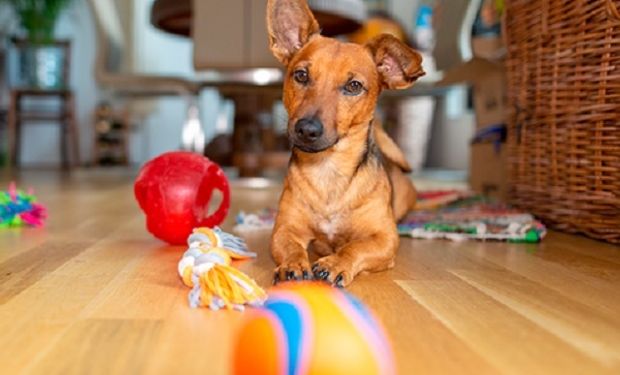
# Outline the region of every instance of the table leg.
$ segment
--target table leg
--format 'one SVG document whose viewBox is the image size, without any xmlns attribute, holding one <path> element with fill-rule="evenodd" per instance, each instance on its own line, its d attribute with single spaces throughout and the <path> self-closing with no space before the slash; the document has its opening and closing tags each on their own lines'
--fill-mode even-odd
<svg viewBox="0 0 620 375">
<path fill-rule="evenodd" d="M 233 165 L 238 168 L 240 177 L 252 177 L 261 176 L 266 168 L 274 167 L 266 155 L 273 155 L 277 144 L 273 130 L 273 119 L 269 120 L 272 124 L 265 124 L 258 118 L 259 114 L 271 114 L 274 102 L 280 98 L 282 93 L 278 90 L 270 92 L 253 92 L 229 94 L 225 96 L 235 101 L 235 117 L 233 137 Z M 286 163 L 277 166 L 284 168 Z"/>
</svg>

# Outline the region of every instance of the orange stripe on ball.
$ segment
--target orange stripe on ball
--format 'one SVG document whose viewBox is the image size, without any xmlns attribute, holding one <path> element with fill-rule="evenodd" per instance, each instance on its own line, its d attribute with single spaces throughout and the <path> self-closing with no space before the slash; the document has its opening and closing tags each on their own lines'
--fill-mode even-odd
<svg viewBox="0 0 620 375">
<path fill-rule="evenodd" d="M 268 312 L 261 311 L 255 312 L 246 320 L 239 333 L 233 354 L 233 375 L 276 375 L 285 374 L 283 359 L 285 356 L 282 346 L 284 342 L 283 335 L 279 321 Z"/>
</svg>

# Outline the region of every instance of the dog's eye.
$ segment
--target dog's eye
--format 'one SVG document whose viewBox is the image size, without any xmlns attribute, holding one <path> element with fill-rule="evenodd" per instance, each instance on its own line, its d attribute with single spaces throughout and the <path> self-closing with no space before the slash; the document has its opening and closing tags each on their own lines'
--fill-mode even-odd
<svg viewBox="0 0 620 375">
<path fill-rule="evenodd" d="M 346 95 L 356 96 L 360 94 L 364 89 L 364 87 L 361 82 L 354 80 L 353 81 L 349 81 L 344 87 L 344 91 Z"/>
<path fill-rule="evenodd" d="M 309 81 L 309 76 L 307 71 L 303 70 L 300 69 L 295 71 L 293 76 L 294 76 L 295 81 L 301 84 L 307 84 Z"/>
</svg>

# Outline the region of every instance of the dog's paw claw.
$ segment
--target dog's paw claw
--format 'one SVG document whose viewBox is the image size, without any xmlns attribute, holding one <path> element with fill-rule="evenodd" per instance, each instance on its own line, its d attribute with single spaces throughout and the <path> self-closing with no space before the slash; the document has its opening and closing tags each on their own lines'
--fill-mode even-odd
<svg viewBox="0 0 620 375">
<path fill-rule="evenodd" d="M 346 287 L 353 279 L 350 272 L 345 263 L 343 265 L 342 260 L 334 256 L 327 256 L 327 257 L 319 259 L 312 267 L 315 279 L 324 281 L 335 287 L 342 288 Z"/>
<path fill-rule="evenodd" d="M 322 268 L 317 266 L 318 267 L 314 267 L 313 274 L 314 272 L 314 278 L 318 280 L 326 281 L 329 278 L 330 272 L 325 269 Z"/>
<path fill-rule="evenodd" d="M 334 286 L 335 286 L 338 288 L 344 288 L 343 281 L 344 283 L 344 273 L 341 273 L 335 278 L 334 282 Z"/>
<path fill-rule="evenodd" d="M 274 285 L 275 285 L 281 282 L 292 281 L 308 280 L 310 277 L 310 266 L 306 263 L 301 262 L 297 263 L 283 264 L 277 267 L 274 273 Z"/>
</svg>

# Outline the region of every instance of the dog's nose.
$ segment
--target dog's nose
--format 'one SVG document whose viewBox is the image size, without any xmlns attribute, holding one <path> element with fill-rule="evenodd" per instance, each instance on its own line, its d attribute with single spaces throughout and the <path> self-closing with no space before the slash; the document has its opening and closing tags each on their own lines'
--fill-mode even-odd
<svg viewBox="0 0 620 375">
<path fill-rule="evenodd" d="M 323 134 L 323 124 L 318 119 L 314 118 L 305 118 L 298 121 L 295 126 L 295 132 L 298 137 L 303 140 L 307 142 L 313 142 L 319 139 Z"/>
</svg>

